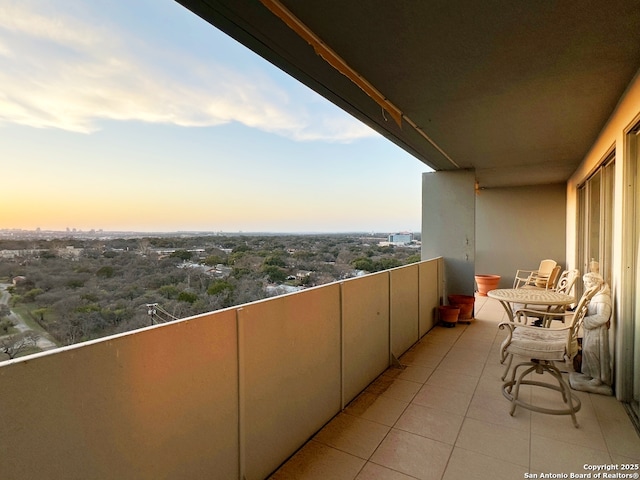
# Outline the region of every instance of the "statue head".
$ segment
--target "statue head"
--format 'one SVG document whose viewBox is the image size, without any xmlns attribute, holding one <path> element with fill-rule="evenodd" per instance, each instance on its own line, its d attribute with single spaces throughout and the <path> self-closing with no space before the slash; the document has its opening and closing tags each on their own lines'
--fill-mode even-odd
<svg viewBox="0 0 640 480">
<path fill-rule="evenodd" d="M 583 277 L 583 282 L 586 289 L 589 289 L 595 286 L 599 286 L 601 287 L 604 283 L 604 279 L 599 273 L 595 272 L 587 272 Z"/>
</svg>

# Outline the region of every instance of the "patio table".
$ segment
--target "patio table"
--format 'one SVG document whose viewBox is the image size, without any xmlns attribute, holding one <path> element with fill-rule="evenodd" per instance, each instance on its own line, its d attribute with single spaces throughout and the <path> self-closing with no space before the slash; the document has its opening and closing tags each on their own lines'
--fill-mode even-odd
<svg viewBox="0 0 640 480">
<path fill-rule="evenodd" d="M 574 296 L 549 290 L 544 290 L 521 288 L 515 289 L 497 289 L 491 290 L 486 294 L 490 297 L 500 301 L 506 312 L 511 322 L 515 321 L 515 316 L 511 305 L 512 303 L 525 305 L 547 306 L 547 307 L 568 305 L 575 302 Z"/>
</svg>

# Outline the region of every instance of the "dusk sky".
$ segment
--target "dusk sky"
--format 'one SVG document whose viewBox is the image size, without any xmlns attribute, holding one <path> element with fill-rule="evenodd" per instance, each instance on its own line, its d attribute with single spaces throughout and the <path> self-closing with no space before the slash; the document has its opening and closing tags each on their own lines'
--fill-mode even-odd
<svg viewBox="0 0 640 480">
<path fill-rule="evenodd" d="M 172 0 L 57 1 L 3 0 L 0 4 L 0 151 L 1 185 L 0 228 L 162 231 L 289 232 L 420 231 L 421 175 L 428 167 Z"/>
</svg>

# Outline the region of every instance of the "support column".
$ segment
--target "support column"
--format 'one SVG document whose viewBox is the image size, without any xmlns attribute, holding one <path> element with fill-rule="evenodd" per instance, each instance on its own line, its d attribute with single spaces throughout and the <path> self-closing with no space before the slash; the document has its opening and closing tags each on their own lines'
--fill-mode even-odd
<svg viewBox="0 0 640 480">
<path fill-rule="evenodd" d="M 475 173 L 472 169 L 423 173 L 422 204 L 422 245 L 421 256 L 423 260 L 442 256 L 444 260 L 445 297 L 449 293 L 473 295 L 475 288 L 474 276 L 475 272 Z"/>
</svg>

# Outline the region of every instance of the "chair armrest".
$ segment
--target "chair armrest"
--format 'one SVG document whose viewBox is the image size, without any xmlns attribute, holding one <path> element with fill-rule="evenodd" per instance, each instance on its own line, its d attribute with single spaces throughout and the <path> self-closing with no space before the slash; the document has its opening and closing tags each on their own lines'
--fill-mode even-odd
<svg viewBox="0 0 640 480">
<path fill-rule="evenodd" d="M 538 326 L 530 325 L 519 323 L 506 322 L 502 322 L 497 326 L 501 329 L 508 328 L 509 332 L 509 337 L 516 328 L 521 328 L 531 330 L 539 330 L 544 327 Z M 571 326 L 566 326 L 558 328 L 545 328 L 545 330 L 560 331 L 566 331 L 571 329 Z"/>
<path fill-rule="evenodd" d="M 521 325 L 513 323 L 514 322 L 501 322 L 498 324 L 498 328 L 501 329 L 501 330 L 506 328 L 512 332 L 517 326 L 521 326 Z"/>
<path fill-rule="evenodd" d="M 516 273 L 516 277 L 525 278 L 529 277 L 532 274 L 538 272 L 538 270 L 528 270 L 518 269 Z"/>
<path fill-rule="evenodd" d="M 508 335 L 502 343 L 503 347 L 511 343 L 513 332 L 518 325 L 511 322 L 502 322 L 498 324 L 498 329 L 502 330 L 506 328 L 508 331 Z"/>
<path fill-rule="evenodd" d="M 513 288 L 518 288 L 525 285 L 529 284 L 531 276 L 538 272 L 535 270 L 522 270 L 518 269 L 515 276 Z"/>
<path fill-rule="evenodd" d="M 574 312 L 557 312 L 553 311 L 545 312 L 541 310 L 529 309 L 531 308 L 523 308 L 519 309 L 514 312 L 514 316 L 518 316 L 519 313 L 522 312 L 522 314 L 531 314 L 531 316 L 541 317 L 541 316 L 557 318 L 560 317 L 569 317 L 573 316 Z M 533 305 L 533 303 L 530 304 Z"/>
<path fill-rule="evenodd" d="M 565 324 L 565 326 L 557 328 L 550 328 L 551 322 L 549 319 L 568 318 L 572 317 L 575 313 L 571 312 L 559 313 L 549 312 L 545 312 L 527 309 L 520 309 L 515 312 L 515 317 L 518 322 L 511 322 L 515 327 L 538 328 L 542 328 L 541 326 L 529 325 L 527 322 L 529 316 L 539 318 L 542 320 L 542 325 L 546 325 L 546 328 L 560 331 L 567 330 L 571 328 L 570 324 Z M 524 317 L 524 321 L 520 318 Z"/>
</svg>

